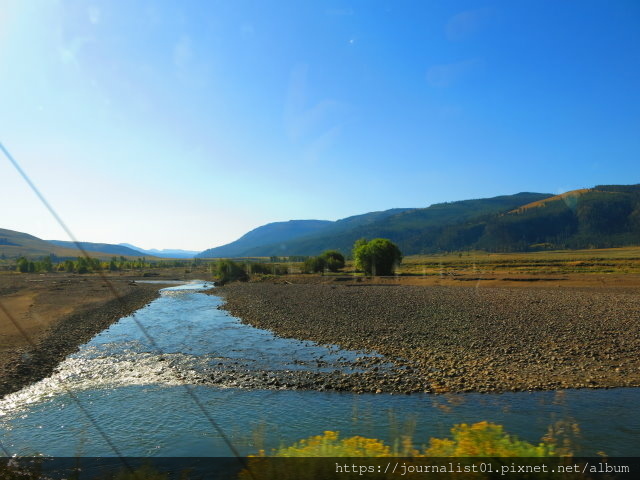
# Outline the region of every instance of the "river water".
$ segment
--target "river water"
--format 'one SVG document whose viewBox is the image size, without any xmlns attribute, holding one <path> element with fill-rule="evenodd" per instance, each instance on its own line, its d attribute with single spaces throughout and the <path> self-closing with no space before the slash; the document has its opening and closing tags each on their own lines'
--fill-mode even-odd
<svg viewBox="0 0 640 480">
<path fill-rule="evenodd" d="M 241 455 L 288 444 L 326 430 L 339 430 L 342 436 L 361 435 L 379 438 L 391 443 L 402 434 L 411 433 L 417 446 L 428 443 L 430 437 L 446 437 L 453 424 L 489 421 L 504 425 L 506 431 L 530 442 L 538 442 L 551 426 L 569 429 L 574 454 L 590 456 L 602 451 L 611 456 L 640 456 L 640 389 L 580 390 L 487 394 L 429 395 L 358 394 L 291 389 L 271 378 L 297 369 L 319 373 L 337 370 L 346 373 L 358 371 L 357 358 L 376 353 L 353 352 L 275 336 L 271 333 L 245 325 L 219 308 L 222 299 L 200 292 L 211 287 L 202 281 L 163 289 L 161 297 L 146 307 L 112 325 L 64 361 L 52 376 L 0 400 L 0 436 L 2 445 L 12 455 L 81 456 L 115 456 L 115 452 L 101 433 L 107 436 L 124 456 L 231 456 L 229 447 L 209 419 L 220 427 Z M 242 379 L 248 373 L 266 378 L 263 388 L 250 388 Z"/>
</svg>

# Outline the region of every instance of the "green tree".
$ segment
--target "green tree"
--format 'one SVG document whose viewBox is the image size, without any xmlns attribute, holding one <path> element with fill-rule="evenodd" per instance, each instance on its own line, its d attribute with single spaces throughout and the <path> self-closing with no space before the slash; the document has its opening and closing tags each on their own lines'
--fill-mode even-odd
<svg viewBox="0 0 640 480">
<path fill-rule="evenodd" d="M 402 255 L 396 244 L 387 239 L 377 238 L 370 241 L 363 239 L 358 240 L 354 245 L 353 254 L 356 268 L 363 271 L 368 275 L 381 276 L 393 274 L 397 265 L 402 261 Z"/>
<path fill-rule="evenodd" d="M 53 264 L 51 256 L 47 256 L 37 263 L 37 268 L 36 268 L 38 271 L 51 272 L 53 271 Z"/>
<path fill-rule="evenodd" d="M 78 257 L 74 265 L 74 269 L 76 272 L 80 274 L 84 274 L 89 272 L 89 265 L 90 267 L 88 260 L 84 257 Z"/>
<path fill-rule="evenodd" d="M 19 272 L 24 273 L 28 273 L 29 271 L 29 263 L 30 263 L 25 257 L 21 257 L 17 259 L 17 264 L 16 268 Z"/>
<path fill-rule="evenodd" d="M 332 272 L 336 272 L 341 269 L 345 266 L 345 259 L 343 255 L 339 252 L 335 250 L 328 250 L 323 253 L 320 257 L 325 261 L 326 268 Z"/>
</svg>

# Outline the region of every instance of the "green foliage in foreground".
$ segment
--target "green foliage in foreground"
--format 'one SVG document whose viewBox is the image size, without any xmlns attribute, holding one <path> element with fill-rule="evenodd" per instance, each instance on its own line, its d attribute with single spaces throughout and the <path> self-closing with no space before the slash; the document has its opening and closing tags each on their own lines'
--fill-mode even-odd
<svg viewBox="0 0 640 480">
<path fill-rule="evenodd" d="M 420 450 L 413 447 L 413 439 L 407 435 L 391 447 L 380 440 L 358 436 L 344 438 L 340 438 L 339 432 L 327 431 L 320 435 L 301 440 L 290 446 L 273 449 L 269 456 L 282 457 L 540 457 L 557 456 L 555 443 L 543 442 L 536 445 L 519 439 L 506 433 L 501 425 L 483 421 L 471 425 L 465 424 L 455 425 L 451 430 L 451 438 L 431 438 L 428 446 Z M 262 449 L 258 456 L 267 456 Z"/>
<path fill-rule="evenodd" d="M 453 426 L 448 438 L 431 438 L 427 446 L 416 448 L 413 439 L 408 434 L 400 438 L 391 446 L 378 439 L 356 436 L 341 438 L 339 432 L 330 431 L 298 441 L 291 445 L 273 449 L 267 455 L 263 449 L 255 456 L 250 456 L 245 470 L 241 471 L 238 477 L 245 480 L 336 478 L 335 462 L 317 461 L 318 457 L 381 458 L 383 469 L 387 464 L 389 457 L 401 457 L 404 465 L 430 465 L 423 458 L 448 458 L 479 457 L 504 458 L 512 457 L 533 458 L 572 456 L 557 445 L 552 435 L 536 445 L 507 434 L 501 425 L 484 421 L 473 424 L 460 424 Z M 98 476 L 95 480 L 160 480 L 175 478 L 175 472 L 171 476 L 154 467 L 152 461 L 131 471 L 124 469 L 114 473 Z M 15 480 L 33 480 L 42 478 L 37 464 L 30 467 L 6 466 L 0 463 L 0 477 Z M 398 478 L 399 473 L 374 472 L 377 479 Z M 302 457 L 299 461 L 293 462 L 272 461 L 274 457 Z M 179 479 L 202 478 L 197 474 L 192 477 L 187 469 L 179 474 Z M 362 478 L 358 472 L 351 472 L 339 478 Z M 471 478 L 496 478 L 491 474 L 473 474 Z M 377 465 L 370 460 L 367 465 Z"/>
<path fill-rule="evenodd" d="M 353 251 L 353 255 L 356 268 L 363 271 L 368 275 L 380 276 L 391 275 L 394 273 L 396 267 L 402 260 L 402 254 L 396 244 L 387 239 L 381 238 L 377 238 L 370 241 L 363 239 L 358 240 L 354 245 Z"/>
<path fill-rule="evenodd" d="M 523 458 L 560 456 L 554 443 L 544 441 L 536 445 L 506 434 L 501 425 L 485 422 L 479 422 L 473 425 L 463 424 L 455 425 L 451 430 L 451 438 L 430 438 L 429 445 L 418 449 L 413 446 L 413 439 L 409 436 L 404 436 L 390 446 L 377 439 L 358 436 L 341 438 L 338 432 L 327 431 L 320 435 L 301 440 L 290 446 L 273 449 L 268 456 L 262 449 L 257 456 L 250 458 L 248 468 L 240 473 L 240 478 L 244 480 L 335 478 L 335 462 L 331 463 L 318 461 L 316 457 L 371 458 L 399 457 L 404 459 L 403 465 L 426 465 L 430 463 L 419 458 L 466 457 L 516 457 Z M 399 474 L 390 472 L 386 475 L 384 469 L 388 461 L 383 459 L 380 463 L 369 459 L 366 465 L 381 465 L 381 470 L 369 471 L 376 473 L 376 478 L 399 478 Z M 308 458 L 295 463 L 280 463 L 270 460 L 274 457 L 299 457 Z M 361 478 L 356 470 L 339 478 Z M 472 478 L 490 478 L 490 474 L 484 475 L 480 473 Z"/>
</svg>

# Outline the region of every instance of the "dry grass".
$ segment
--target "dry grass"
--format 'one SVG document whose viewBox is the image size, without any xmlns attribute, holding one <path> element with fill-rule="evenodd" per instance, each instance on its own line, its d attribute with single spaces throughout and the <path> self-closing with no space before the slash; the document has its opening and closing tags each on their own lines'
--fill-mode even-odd
<svg viewBox="0 0 640 480">
<path fill-rule="evenodd" d="M 529 209 L 543 206 L 550 202 L 559 200 L 563 200 L 572 197 L 577 197 L 594 189 L 584 188 L 570 191 L 551 197 L 541 200 L 527 204 L 511 211 L 510 213 L 521 212 Z"/>
</svg>

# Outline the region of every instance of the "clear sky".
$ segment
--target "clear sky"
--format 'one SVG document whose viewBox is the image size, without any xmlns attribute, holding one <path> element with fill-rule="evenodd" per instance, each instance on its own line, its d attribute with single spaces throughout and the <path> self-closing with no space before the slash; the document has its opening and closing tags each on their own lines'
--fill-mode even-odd
<svg viewBox="0 0 640 480">
<path fill-rule="evenodd" d="M 170 1 L 140 0 L 76 1 L 0 0 L 0 141 L 9 149 L 80 240 L 113 243 L 128 242 L 146 248 L 180 248 L 200 250 L 232 241 L 250 229 L 269 222 L 293 219 L 333 219 L 396 207 L 420 207 L 439 202 L 531 191 L 555 193 L 598 184 L 640 184 L 640 4 L 637 0 L 409 1 Z M 7 161 L 0 157 L 0 227 L 23 231 L 47 239 L 67 239 Z"/>
</svg>

